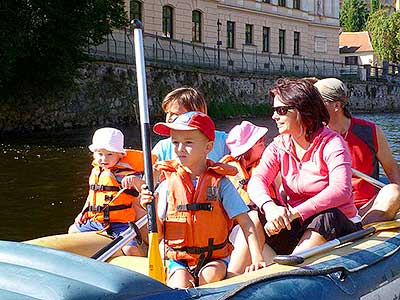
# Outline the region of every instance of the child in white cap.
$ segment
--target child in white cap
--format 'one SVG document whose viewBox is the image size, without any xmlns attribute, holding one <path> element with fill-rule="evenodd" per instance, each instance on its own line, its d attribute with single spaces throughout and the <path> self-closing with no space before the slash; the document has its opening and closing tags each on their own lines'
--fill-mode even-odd
<svg viewBox="0 0 400 300">
<path fill-rule="evenodd" d="M 138 198 L 140 186 L 145 182 L 140 178 L 144 169 L 143 162 L 143 155 L 141 151 L 124 149 L 124 136 L 120 130 L 106 127 L 99 129 L 94 133 L 92 143 L 89 147 L 90 151 L 93 152 L 93 168 L 89 180 L 89 195 L 82 211 L 76 218 L 74 224 L 70 226 L 69 233 L 104 230 L 114 237 L 118 236 L 129 227 L 129 222 L 133 222 L 146 213 L 140 208 L 140 204 Z M 122 250 L 125 255 L 144 255 L 139 251 L 137 240 L 131 240 Z"/>
</svg>

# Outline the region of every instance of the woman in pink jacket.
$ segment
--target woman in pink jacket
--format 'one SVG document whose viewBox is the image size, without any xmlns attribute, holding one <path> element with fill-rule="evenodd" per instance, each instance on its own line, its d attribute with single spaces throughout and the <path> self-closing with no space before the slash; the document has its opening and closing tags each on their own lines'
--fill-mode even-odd
<svg viewBox="0 0 400 300">
<path fill-rule="evenodd" d="M 354 204 L 351 182 L 351 158 L 344 141 L 338 134 L 324 126 L 329 122 L 329 114 L 325 107 L 321 96 L 313 85 L 304 79 L 279 79 L 270 90 L 270 95 L 273 100 L 274 110 L 273 118 L 276 122 L 279 134 L 266 149 L 257 168 L 253 173 L 248 186 L 248 192 L 253 202 L 259 207 L 260 217 L 263 221 L 267 242 L 278 254 L 286 254 L 298 252 L 361 229 L 360 217 Z M 286 201 L 271 198 L 268 187 L 279 173 L 281 173 L 282 187 L 286 195 Z"/>
</svg>

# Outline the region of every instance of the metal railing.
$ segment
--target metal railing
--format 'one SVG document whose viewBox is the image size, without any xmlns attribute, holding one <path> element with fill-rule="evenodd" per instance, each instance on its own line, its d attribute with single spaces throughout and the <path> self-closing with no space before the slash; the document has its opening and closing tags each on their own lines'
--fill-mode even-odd
<svg viewBox="0 0 400 300">
<path fill-rule="evenodd" d="M 254 75 L 259 74 L 295 76 L 338 77 L 347 79 L 351 78 L 365 80 L 393 80 L 400 81 L 400 66 L 394 65 L 387 65 L 383 67 L 356 65 L 346 65 L 341 62 L 315 59 L 303 57 L 254 51 L 231 49 L 218 49 L 217 46 L 211 47 L 198 43 L 194 43 L 162 37 L 156 34 L 143 33 L 145 58 L 147 64 L 165 66 L 190 67 L 221 70 L 231 72 L 237 72 L 250 73 Z M 116 31 L 108 36 L 103 44 L 88 49 L 89 54 L 99 59 L 132 64 L 134 63 L 134 49 L 132 33 L 126 31 Z"/>
</svg>

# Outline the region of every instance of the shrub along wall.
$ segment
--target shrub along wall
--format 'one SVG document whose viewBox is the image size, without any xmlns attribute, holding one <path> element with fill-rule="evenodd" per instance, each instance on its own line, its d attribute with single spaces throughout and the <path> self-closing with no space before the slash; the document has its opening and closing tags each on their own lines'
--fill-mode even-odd
<svg viewBox="0 0 400 300">
<path fill-rule="evenodd" d="M 81 77 L 70 89 L 39 99 L 27 98 L 4 102 L 0 105 L 0 131 L 24 131 L 63 128 L 125 125 L 138 123 L 138 111 L 136 74 L 132 66 L 106 63 L 94 63 L 84 66 L 81 70 Z M 268 94 L 269 88 L 277 78 L 273 77 L 250 76 L 246 74 L 230 74 L 200 70 L 187 70 L 176 68 L 165 68 L 147 67 L 147 76 L 148 94 L 150 109 L 151 120 L 160 120 L 163 116 L 160 105 L 163 97 L 174 88 L 184 86 L 192 86 L 198 88 L 204 93 L 209 104 L 209 112 L 215 119 L 241 115 L 265 115 L 270 113 Z M 351 92 L 351 111 L 356 112 L 386 112 L 400 111 L 400 86 L 378 82 L 346 82 Z"/>
</svg>

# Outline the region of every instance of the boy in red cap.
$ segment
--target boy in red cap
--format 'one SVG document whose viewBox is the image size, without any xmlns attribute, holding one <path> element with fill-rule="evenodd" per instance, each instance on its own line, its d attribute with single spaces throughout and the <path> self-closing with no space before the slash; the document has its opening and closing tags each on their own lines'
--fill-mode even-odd
<svg viewBox="0 0 400 300">
<path fill-rule="evenodd" d="M 157 123 L 153 129 L 156 134 L 171 136 L 176 159 L 157 163 L 155 167 L 161 174 L 163 180 L 154 195 L 143 186 L 141 193 L 141 204 L 144 206 L 156 198 L 159 227 L 163 233 L 165 248 L 164 254 L 169 260 L 167 284 L 175 288 L 187 288 L 221 280 L 226 277 L 228 261 L 233 248 L 228 238 L 234 220 L 240 225 L 249 245 L 252 264 L 246 268 L 246 271 L 254 270 L 265 266 L 254 226 L 247 213 L 248 209 L 235 188 L 225 175 L 233 175 L 238 171 L 233 167 L 220 163 L 216 163 L 207 159 L 207 155 L 212 148 L 215 135 L 215 126 L 212 120 L 206 114 L 198 112 L 189 112 L 179 116 L 173 123 Z"/>
</svg>

